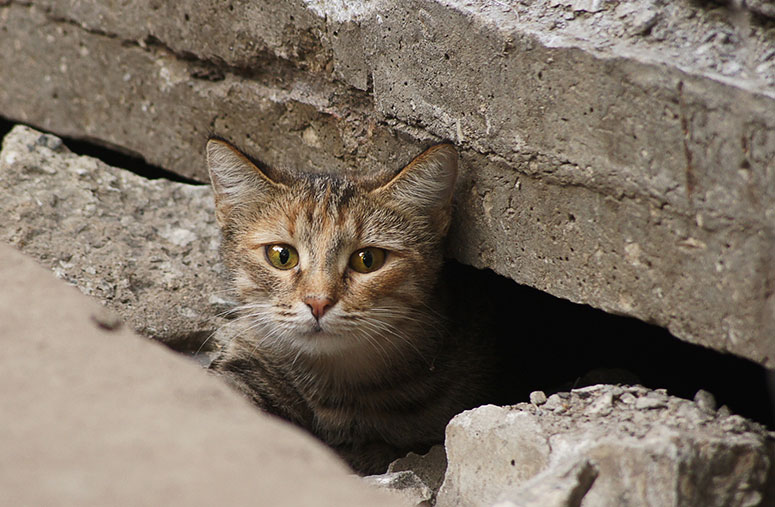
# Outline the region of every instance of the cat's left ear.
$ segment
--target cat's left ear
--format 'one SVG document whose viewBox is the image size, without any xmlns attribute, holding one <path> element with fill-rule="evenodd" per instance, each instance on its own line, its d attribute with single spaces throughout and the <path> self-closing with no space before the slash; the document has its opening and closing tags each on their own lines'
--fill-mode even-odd
<svg viewBox="0 0 775 507">
<path fill-rule="evenodd" d="M 374 190 L 375 193 L 388 193 L 391 199 L 395 200 L 406 206 L 419 210 L 430 215 L 435 215 L 440 212 L 449 210 L 458 172 L 458 153 L 451 143 L 443 143 L 431 147 L 415 158 L 406 166 L 391 180 L 386 184 Z"/>
</svg>

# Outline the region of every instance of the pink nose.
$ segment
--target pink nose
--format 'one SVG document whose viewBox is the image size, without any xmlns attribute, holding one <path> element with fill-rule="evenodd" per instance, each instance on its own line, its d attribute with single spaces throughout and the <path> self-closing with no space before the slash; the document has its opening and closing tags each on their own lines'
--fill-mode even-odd
<svg viewBox="0 0 775 507">
<path fill-rule="evenodd" d="M 306 296 L 303 301 L 309 307 L 314 317 L 318 320 L 333 306 L 334 302 L 330 298 L 322 297 Z"/>
</svg>

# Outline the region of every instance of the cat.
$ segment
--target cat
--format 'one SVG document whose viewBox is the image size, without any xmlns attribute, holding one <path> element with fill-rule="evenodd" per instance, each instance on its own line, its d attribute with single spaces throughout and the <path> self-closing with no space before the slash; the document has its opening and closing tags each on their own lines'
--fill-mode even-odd
<svg viewBox="0 0 775 507">
<path fill-rule="evenodd" d="M 480 403 L 491 382 L 488 367 L 490 350 L 486 339 L 473 333 L 461 333 L 449 314 L 458 297 L 447 292 L 437 279 L 443 262 L 443 242 L 450 224 L 458 155 L 452 143 L 436 144 L 418 156 L 388 181 L 376 182 L 326 174 L 284 174 L 261 169 L 246 156 L 224 140 L 210 139 L 205 147 L 222 238 L 221 251 L 239 303 L 228 341 L 211 367 L 261 408 L 307 429 L 335 450 L 360 474 L 382 473 L 393 459 L 443 441 L 445 425 L 453 415 Z"/>
</svg>

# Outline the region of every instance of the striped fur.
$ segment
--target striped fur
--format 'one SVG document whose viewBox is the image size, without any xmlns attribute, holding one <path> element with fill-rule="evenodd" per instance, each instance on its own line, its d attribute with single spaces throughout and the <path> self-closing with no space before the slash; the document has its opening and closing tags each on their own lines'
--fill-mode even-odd
<svg viewBox="0 0 775 507">
<path fill-rule="evenodd" d="M 435 145 L 416 158 L 393 179 L 375 189 L 358 182 L 327 175 L 300 175 L 287 181 L 273 181 L 232 146 L 220 140 L 210 140 L 207 150 L 222 238 L 222 254 L 232 274 L 234 287 L 242 305 L 226 333 L 231 337 L 213 366 L 262 408 L 302 426 L 333 447 L 359 472 L 383 471 L 388 462 L 409 450 L 419 450 L 442 440 L 445 425 L 454 414 L 475 404 L 486 385 L 485 348 L 476 337 L 452 334 L 445 312 L 445 296 L 436 283 L 442 260 L 442 241 L 449 225 L 452 193 L 457 173 L 457 154 L 450 144 Z M 347 266 L 352 252 L 364 247 L 377 247 L 388 251 L 384 266 L 371 273 L 358 273 Z M 279 243 L 291 245 L 298 251 L 299 265 L 286 271 L 275 268 L 266 259 L 265 246 Z M 334 303 L 318 321 L 304 300 L 309 297 L 330 299 Z"/>
</svg>

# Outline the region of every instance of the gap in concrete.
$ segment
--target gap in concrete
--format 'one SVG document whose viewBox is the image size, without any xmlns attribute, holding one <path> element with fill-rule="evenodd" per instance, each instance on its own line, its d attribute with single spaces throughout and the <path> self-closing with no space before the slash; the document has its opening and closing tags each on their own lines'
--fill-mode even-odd
<svg viewBox="0 0 775 507">
<path fill-rule="evenodd" d="M 57 136 L 61 138 L 68 149 L 79 155 L 96 158 L 113 167 L 119 167 L 149 179 L 165 179 L 177 182 L 196 185 L 201 185 L 205 183 L 178 175 L 178 174 L 147 163 L 142 157 L 116 146 L 108 146 L 103 142 L 84 139 L 78 139 L 61 135 L 53 132 Z M 0 141 L 15 125 L 24 123 L 0 117 Z M 40 126 L 28 125 L 33 128 L 46 132 L 48 130 Z"/>
<path fill-rule="evenodd" d="M 726 404 L 733 412 L 762 423 L 770 429 L 775 429 L 775 403 L 768 387 L 775 378 L 772 372 L 752 361 L 681 341 L 663 328 L 628 317 L 613 315 L 597 309 L 563 300 L 529 287 L 517 284 L 488 270 L 484 271 L 448 261 L 447 276 L 476 287 L 468 292 L 488 294 L 488 300 L 497 307 L 496 331 L 499 337 L 499 357 L 505 357 L 502 384 L 505 388 L 500 402 L 504 404 L 526 401 L 528 392 L 541 389 L 548 394 L 599 382 L 626 383 L 636 382 L 653 389 L 666 388 L 670 394 L 691 400 L 700 388 L 710 392 L 715 396 L 719 407 Z"/>
</svg>

